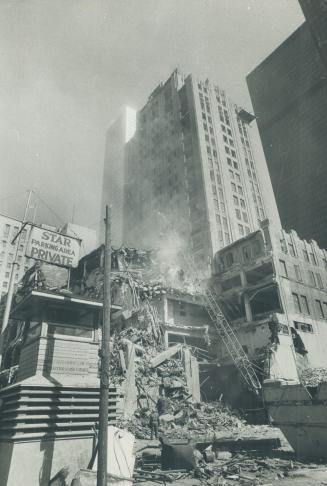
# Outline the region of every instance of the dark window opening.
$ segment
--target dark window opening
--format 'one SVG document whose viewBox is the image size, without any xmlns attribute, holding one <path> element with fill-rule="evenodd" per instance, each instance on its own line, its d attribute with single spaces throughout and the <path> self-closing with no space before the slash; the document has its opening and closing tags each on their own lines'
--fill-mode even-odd
<svg viewBox="0 0 327 486">
<path fill-rule="evenodd" d="M 273 267 L 271 262 L 269 262 L 255 268 L 245 273 L 246 277 L 247 283 L 251 285 L 255 285 L 257 284 L 261 281 L 267 278 L 271 278 L 273 274 Z"/>
<path fill-rule="evenodd" d="M 241 282 L 241 278 L 238 274 L 237 276 L 231 278 L 223 281 L 222 282 L 221 284 L 222 290 L 229 290 L 234 288 L 239 287 L 242 285 Z"/>
</svg>

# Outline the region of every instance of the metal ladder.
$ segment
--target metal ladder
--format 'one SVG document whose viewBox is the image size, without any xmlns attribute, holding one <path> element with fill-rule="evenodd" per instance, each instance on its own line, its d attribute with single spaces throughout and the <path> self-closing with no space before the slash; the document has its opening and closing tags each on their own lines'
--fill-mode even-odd
<svg viewBox="0 0 327 486">
<path fill-rule="evenodd" d="M 253 365 L 249 359 L 238 339 L 236 335 L 222 311 L 213 292 L 208 286 L 203 284 L 204 278 L 199 278 L 197 269 L 195 265 L 190 259 L 183 255 L 183 260 L 188 268 L 197 278 L 197 284 L 204 298 L 204 307 L 208 313 L 215 327 L 219 337 L 221 338 L 230 356 L 245 382 L 251 390 L 258 394 L 261 388 L 261 384 Z"/>
</svg>

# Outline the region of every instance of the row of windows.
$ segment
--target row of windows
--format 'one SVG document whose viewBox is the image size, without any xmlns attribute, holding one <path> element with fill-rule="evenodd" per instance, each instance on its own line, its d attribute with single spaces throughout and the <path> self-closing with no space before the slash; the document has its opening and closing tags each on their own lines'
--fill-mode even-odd
<svg viewBox="0 0 327 486">
<path fill-rule="evenodd" d="M 235 150 L 231 149 L 227 146 L 225 144 L 224 149 L 225 147 L 225 152 L 229 155 L 230 155 L 235 158 L 236 158 L 236 154 Z"/>
<path fill-rule="evenodd" d="M 229 169 L 229 173 L 231 178 L 234 179 L 239 183 L 241 183 L 241 178 L 239 173 L 232 171 L 234 170 Z"/>
<path fill-rule="evenodd" d="M 238 164 L 235 160 L 232 161 L 228 156 L 227 158 L 227 162 L 230 167 L 232 167 L 237 170 L 239 169 Z"/>
<path fill-rule="evenodd" d="M 245 223 L 246 223 L 250 222 L 248 220 L 248 216 L 246 212 L 242 212 L 242 216 L 241 213 L 241 211 L 237 208 L 235 208 L 235 211 L 237 219 L 241 220 L 243 219 Z"/>
<path fill-rule="evenodd" d="M 238 196 L 233 195 L 234 204 L 238 206 L 239 205 L 242 207 L 240 208 L 245 208 L 245 201 L 241 198 L 236 197 Z"/>
<path fill-rule="evenodd" d="M 308 283 L 313 286 L 318 288 L 323 289 L 324 287 L 321 275 L 317 272 L 314 272 L 310 270 L 308 270 Z M 293 267 L 294 267 L 294 271 L 296 280 L 300 282 L 303 282 L 300 266 L 295 264 Z M 285 261 L 284 260 L 280 260 L 281 268 L 282 272 L 282 276 L 286 277 L 290 277 L 289 276 L 288 268 Z"/>
<path fill-rule="evenodd" d="M 236 186 L 236 184 L 232 182 L 231 183 L 232 191 L 235 192 L 239 192 L 237 193 L 241 195 L 242 197 L 243 195 L 243 190 L 242 186 Z"/>
<path fill-rule="evenodd" d="M 313 326 L 311 324 L 303 323 L 295 321 L 294 320 L 294 325 L 295 329 L 305 332 L 308 332 L 313 333 Z"/>
<path fill-rule="evenodd" d="M 251 242 L 251 245 L 247 245 L 242 247 L 242 259 L 244 262 L 248 262 L 252 257 L 255 258 L 260 255 L 261 251 L 261 246 L 259 241 L 255 240 Z M 227 252 L 224 259 L 226 263 L 226 266 L 229 267 L 234 264 L 236 260 L 233 252 Z"/>
<path fill-rule="evenodd" d="M 296 250 L 294 243 L 291 241 L 286 242 L 286 240 L 282 238 L 281 243 L 281 248 L 284 253 L 289 254 L 294 257 L 298 257 L 298 253 Z M 318 266 L 318 263 L 317 258 L 313 250 L 310 251 L 309 252 L 307 248 L 303 248 L 302 251 L 302 256 L 304 261 L 313 265 Z M 327 269 L 327 262 L 326 257 L 322 259 L 324 266 L 324 268 Z"/>
<path fill-rule="evenodd" d="M 293 300 L 295 309 L 296 312 L 308 315 L 310 315 L 311 311 L 307 297 L 305 295 L 301 295 L 296 293 L 292 293 Z M 325 319 L 327 318 L 327 302 L 319 300 L 320 299 L 315 299 L 314 302 L 315 309 L 315 313 L 318 318 Z"/>
</svg>

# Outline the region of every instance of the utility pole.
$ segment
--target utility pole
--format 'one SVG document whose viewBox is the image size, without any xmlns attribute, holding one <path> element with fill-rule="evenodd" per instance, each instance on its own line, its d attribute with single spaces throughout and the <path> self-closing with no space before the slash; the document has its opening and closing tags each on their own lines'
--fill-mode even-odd
<svg viewBox="0 0 327 486">
<path fill-rule="evenodd" d="M 16 248 L 12 265 L 7 296 L 6 304 L 4 314 L 1 331 L 2 336 L 8 324 L 10 314 L 13 295 L 14 290 L 15 276 L 15 271 L 18 265 L 18 261 L 17 260 L 22 231 L 24 226 L 26 225 L 26 221 L 31 199 L 33 192 L 31 189 L 28 193 L 28 196 L 21 228 L 19 232 L 16 236 L 12 242 L 12 245 L 17 238 Z M 2 339 L 0 342 L 0 362 L 2 357 Z"/>
<path fill-rule="evenodd" d="M 103 312 L 102 331 L 102 336 L 100 356 L 101 360 L 100 379 L 99 425 L 98 446 L 97 481 L 97 486 L 107 486 L 107 462 L 108 440 L 108 430 L 107 432 L 108 422 L 109 382 L 110 326 L 110 308 L 111 304 L 110 285 L 111 263 L 111 209 L 106 204 L 105 232 L 104 286 Z"/>
</svg>

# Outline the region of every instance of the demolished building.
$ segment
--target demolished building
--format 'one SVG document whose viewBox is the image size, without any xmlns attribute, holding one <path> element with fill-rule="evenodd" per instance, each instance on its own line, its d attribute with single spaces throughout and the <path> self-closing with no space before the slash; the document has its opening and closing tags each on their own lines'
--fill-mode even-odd
<svg viewBox="0 0 327 486">
<path fill-rule="evenodd" d="M 294 231 L 288 232 L 276 228 L 267 221 L 262 222 L 259 230 L 235 242 L 217 253 L 214 259 L 211 284 L 219 298 L 221 306 L 247 355 L 256 365 L 261 378 L 297 380 L 307 368 L 327 367 L 327 361 L 324 344 L 326 333 L 327 307 L 327 252 L 319 248 L 316 242 L 301 240 Z M 216 353 L 220 366 L 217 379 L 221 383 L 225 381 L 227 385 L 236 372 L 228 352 L 221 342 L 216 342 Z"/>
<path fill-rule="evenodd" d="M 81 260 L 77 269 L 71 270 L 39 262 L 27 272 L 19 289 L 14 297 L 10 321 L 4 333 L 5 349 L 0 376 L 2 384 L 0 392 L 1 406 L 0 429 L 0 473 L 9 480 L 18 474 L 19 464 L 24 464 L 33 453 L 37 458 L 30 469 L 29 484 L 34 484 L 41 470 L 46 482 L 59 467 L 63 458 L 73 464 L 85 463 L 91 455 L 98 414 L 99 387 L 98 353 L 101 334 L 103 290 L 103 246 Z M 201 305 L 201 296 L 182 289 L 175 290 L 159 280 L 157 270 L 152 269 L 150 252 L 127 249 L 112 252 L 112 293 L 111 312 L 112 324 L 110 372 L 109 419 L 115 423 L 122 421 L 129 427 L 135 426 L 134 412 L 139 408 L 142 412 L 139 423 L 142 435 L 149 436 L 149 413 L 155 408 L 160 394 L 167 399 L 167 423 L 176 411 L 172 403 L 192 403 L 201 401 L 198 357 L 205 352 L 209 319 Z M 44 457 L 36 451 L 44 447 Z"/>
</svg>

